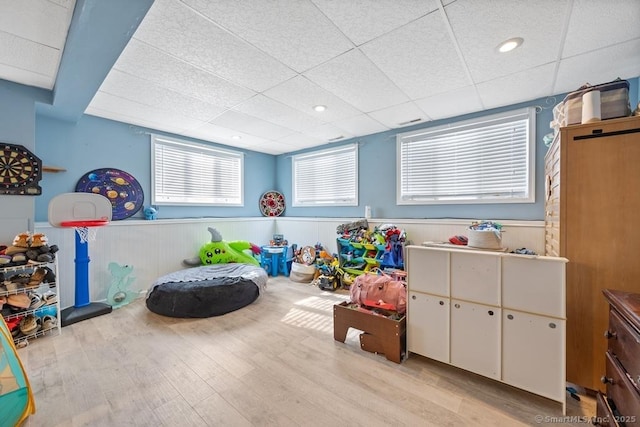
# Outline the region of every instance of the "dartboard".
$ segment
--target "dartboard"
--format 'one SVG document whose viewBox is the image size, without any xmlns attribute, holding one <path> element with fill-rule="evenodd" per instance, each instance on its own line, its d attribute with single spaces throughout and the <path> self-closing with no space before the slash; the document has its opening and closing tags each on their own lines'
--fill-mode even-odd
<svg viewBox="0 0 640 427">
<path fill-rule="evenodd" d="M 42 163 L 40 159 L 23 146 L 5 143 L 0 143 L 0 194 L 9 195 L 41 195 L 42 189 L 38 184 L 42 177 Z"/>
</svg>

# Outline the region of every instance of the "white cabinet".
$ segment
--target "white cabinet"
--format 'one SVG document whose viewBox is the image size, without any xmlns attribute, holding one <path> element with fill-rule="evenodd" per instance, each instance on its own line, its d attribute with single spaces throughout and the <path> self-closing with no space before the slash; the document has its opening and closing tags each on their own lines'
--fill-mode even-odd
<svg viewBox="0 0 640 427">
<path fill-rule="evenodd" d="M 447 363 L 449 362 L 449 309 L 450 311 L 449 298 L 417 292 L 408 292 L 408 306 L 407 310 L 412 313 L 412 323 L 407 326 L 407 334 L 415 338 L 408 341 L 408 351 L 424 355 L 430 358 Z"/>
<path fill-rule="evenodd" d="M 53 261 L 46 263 L 29 264 L 0 268 L 0 276 L 4 278 L 0 283 L 0 295 L 3 299 L 2 316 L 7 324 L 13 331 L 13 340 L 18 348 L 27 345 L 30 340 L 52 333 L 61 333 L 60 314 L 57 277 L 58 272 L 57 259 Z M 33 274 L 37 269 L 47 268 L 49 272 L 41 283 L 31 286 L 27 283 L 17 284 Z M 10 304 L 19 302 L 29 304 L 28 307 L 15 307 Z"/>
<path fill-rule="evenodd" d="M 502 325 L 503 340 L 502 363 L 502 380 L 507 383 L 516 387 L 534 391 L 538 394 L 554 400 L 561 401 L 565 395 L 565 320 L 536 315 L 512 310 L 504 310 Z"/>
<path fill-rule="evenodd" d="M 463 301 L 451 299 L 450 340 L 451 344 L 450 359 L 451 364 L 478 374 L 500 380 L 500 308 Z"/>
<path fill-rule="evenodd" d="M 419 354 L 514 386 L 560 402 L 565 410 L 565 349 L 566 331 L 565 274 L 567 260 L 563 258 L 514 254 L 466 249 L 407 246 L 406 266 L 409 301 L 407 315 L 407 347 L 409 352 Z"/>
</svg>

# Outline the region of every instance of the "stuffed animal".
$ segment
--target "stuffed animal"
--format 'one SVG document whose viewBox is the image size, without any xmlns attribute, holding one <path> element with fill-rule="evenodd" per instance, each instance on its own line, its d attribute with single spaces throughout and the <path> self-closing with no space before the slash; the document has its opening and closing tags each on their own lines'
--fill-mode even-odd
<svg viewBox="0 0 640 427">
<path fill-rule="evenodd" d="M 215 264 L 228 263 L 242 263 L 251 264 L 259 266 L 259 261 L 253 256 L 244 251 L 250 249 L 252 253 L 257 255 L 261 252 L 260 248 L 254 244 L 244 241 L 233 241 L 227 242 L 222 240 L 221 234 L 214 228 L 209 227 L 208 229 L 211 234 L 212 238 L 211 242 L 205 244 L 201 247 L 198 257 L 183 260 L 183 263 L 189 266 L 194 266 Z"/>
</svg>

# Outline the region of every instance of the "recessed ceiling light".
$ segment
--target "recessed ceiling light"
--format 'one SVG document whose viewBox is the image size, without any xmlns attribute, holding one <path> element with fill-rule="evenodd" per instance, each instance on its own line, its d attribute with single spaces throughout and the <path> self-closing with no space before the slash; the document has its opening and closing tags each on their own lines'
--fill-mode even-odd
<svg viewBox="0 0 640 427">
<path fill-rule="evenodd" d="M 323 105 L 317 105 L 312 108 L 317 112 L 321 112 L 325 111 L 327 107 Z"/>
<path fill-rule="evenodd" d="M 498 51 L 501 53 L 505 53 L 513 50 L 520 46 L 523 42 L 523 38 L 517 37 L 505 41 L 498 46 Z"/>
<path fill-rule="evenodd" d="M 242 137 L 239 135 L 234 135 L 233 134 L 232 139 L 236 140 L 240 140 Z"/>
</svg>

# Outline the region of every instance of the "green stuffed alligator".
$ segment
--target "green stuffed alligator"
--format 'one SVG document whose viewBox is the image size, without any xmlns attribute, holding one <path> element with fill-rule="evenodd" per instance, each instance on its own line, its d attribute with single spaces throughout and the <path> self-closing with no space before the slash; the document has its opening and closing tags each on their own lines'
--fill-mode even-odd
<svg viewBox="0 0 640 427">
<path fill-rule="evenodd" d="M 250 250 L 255 255 L 260 254 L 260 248 L 256 245 L 246 241 L 233 241 L 227 242 L 222 240 L 222 236 L 215 228 L 209 227 L 208 229 L 212 236 L 212 240 L 201 247 L 198 257 L 183 260 L 183 263 L 189 266 L 193 266 L 230 263 L 238 263 L 253 264 L 259 266 L 259 261 L 252 255 L 244 251 Z"/>
</svg>

